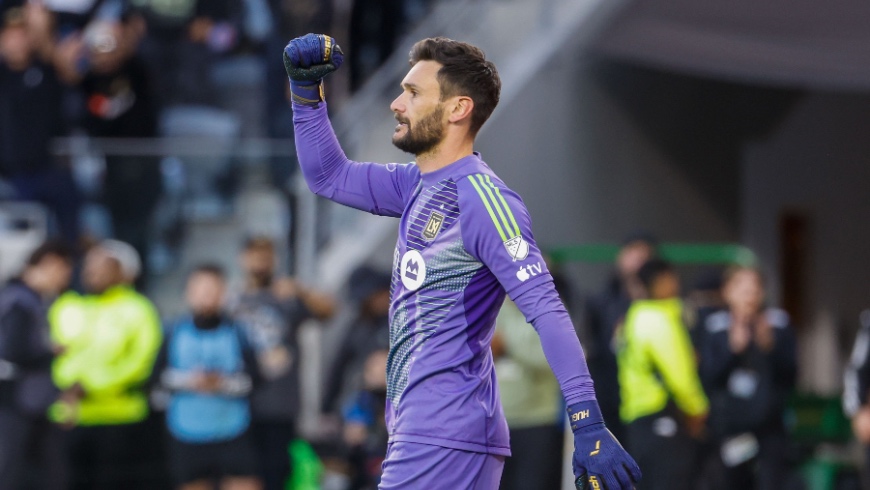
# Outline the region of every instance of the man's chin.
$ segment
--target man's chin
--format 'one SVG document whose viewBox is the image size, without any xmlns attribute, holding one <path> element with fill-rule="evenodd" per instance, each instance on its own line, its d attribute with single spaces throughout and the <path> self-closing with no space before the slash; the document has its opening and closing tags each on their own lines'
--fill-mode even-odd
<svg viewBox="0 0 870 490">
<path fill-rule="evenodd" d="M 402 136 L 394 135 L 392 139 L 392 144 L 398 149 L 406 153 L 413 154 L 413 152 L 408 150 L 406 143 Z"/>
</svg>

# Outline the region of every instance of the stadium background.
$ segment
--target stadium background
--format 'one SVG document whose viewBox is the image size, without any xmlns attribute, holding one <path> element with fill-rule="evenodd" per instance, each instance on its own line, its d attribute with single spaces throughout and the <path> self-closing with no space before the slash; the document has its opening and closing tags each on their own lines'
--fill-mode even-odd
<svg viewBox="0 0 870 490">
<path fill-rule="evenodd" d="M 787 309 L 797 327 L 800 371 L 798 390 L 819 413 L 796 412 L 810 419 L 803 435 L 813 444 L 802 462 L 813 488 L 833 488 L 822 476 L 856 464 L 839 419 L 827 432 L 818 419 L 835 419 L 845 366 L 862 310 L 868 306 L 870 194 L 870 140 L 865 136 L 870 123 L 870 6 L 857 0 L 842 0 L 833 5 L 810 1 L 748 0 L 709 4 L 680 0 L 544 0 L 240 1 L 231 10 L 242 17 L 215 20 L 237 29 L 238 43 L 212 48 L 204 72 L 214 96 L 195 101 L 158 93 L 159 129 L 155 137 L 118 140 L 90 136 L 76 124 L 53 140 L 52 151 L 60 165 L 70 165 L 85 202 L 80 210 L 81 240 L 114 236 L 100 180 L 111 157 L 148 156 L 158 160 L 164 187 L 156 208 L 146 220 L 149 273 L 142 286 L 167 318 L 179 313 L 184 272 L 197 262 L 215 259 L 234 271 L 238 246 L 244 236 L 263 233 L 278 240 L 284 270 L 343 299 L 351 272 L 362 264 L 389 267 L 396 222 L 342 209 L 309 195 L 295 173 L 289 110 L 283 105 L 285 83 L 277 53 L 289 37 L 312 31 L 333 33 L 354 65 L 343 68 L 326 85 L 334 123 L 350 158 L 371 161 L 404 161 L 388 140 L 393 122 L 388 106 L 405 71 L 407 50 L 415 39 L 441 34 L 480 45 L 499 67 L 504 87 L 502 102 L 480 136 L 478 149 L 504 180 L 522 195 L 534 219 L 538 241 L 553 251 L 577 248 L 560 256 L 579 303 L 606 280 L 610 267 L 606 248 L 637 228 L 652 230 L 665 244 L 702 244 L 714 249 L 748 251 L 769 276 L 771 302 Z M 0 266 L 8 278 L 29 250 L 57 227 L 46 207 L 16 198 L 14 191 L 5 188 L 1 211 L 6 225 L 0 239 Z M 324 367 L 330 364 L 353 313 L 342 308 L 327 329 L 303 328 L 304 407 L 301 427 L 317 427 Z M 74 17 L 93 8 L 91 2 L 54 0 L 44 4 Z M 685 255 L 675 257 L 689 278 L 703 265 L 725 259 Z M 161 44 L 146 37 L 138 49 L 158 67 Z M 588 245 L 606 245 L 596 254 Z"/>
</svg>

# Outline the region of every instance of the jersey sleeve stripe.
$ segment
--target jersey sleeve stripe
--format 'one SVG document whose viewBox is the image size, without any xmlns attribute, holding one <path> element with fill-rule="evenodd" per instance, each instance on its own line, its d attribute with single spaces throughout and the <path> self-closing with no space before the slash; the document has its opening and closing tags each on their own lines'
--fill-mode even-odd
<svg viewBox="0 0 870 490">
<path fill-rule="evenodd" d="M 514 216 L 510 207 L 507 202 L 502 195 L 498 187 L 493 184 L 489 176 L 485 176 L 487 183 L 491 186 L 501 202 L 505 211 L 510 219 L 511 224 L 514 230 L 514 236 L 519 236 L 521 232 L 517 222 Z"/>
<path fill-rule="evenodd" d="M 489 197 L 489 201 L 494 209 L 496 210 L 498 215 L 501 219 L 501 223 L 506 231 L 505 236 L 506 236 L 505 241 L 518 235 L 511 227 L 505 213 L 495 195 L 482 174 L 475 174 L 481 186 Z"/>
<path fill-rule="evenodd" d="M 503 241 L 507 241 L 508 240 L 503 229 L 488 200 L 484 192 L 475 180 L 475 176 L 472 175 L 467 178 L 479 195 L 493 222 L 497 230 Z"/>
</svg>

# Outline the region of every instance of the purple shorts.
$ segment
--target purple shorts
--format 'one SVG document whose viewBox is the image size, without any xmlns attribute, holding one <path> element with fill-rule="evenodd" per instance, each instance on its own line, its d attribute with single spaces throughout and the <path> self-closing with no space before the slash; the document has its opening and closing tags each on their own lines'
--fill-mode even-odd
<svg viewBox="0 0 870 490">
<path fill-rule="evenodd" d="M 378 490 L 414 489 L 425 490 L 498 490 L 505 460 L 505 456 L 465 451 L 426 444 L 407 442 L 394 442 L 389 444 Z"/>
</svg>

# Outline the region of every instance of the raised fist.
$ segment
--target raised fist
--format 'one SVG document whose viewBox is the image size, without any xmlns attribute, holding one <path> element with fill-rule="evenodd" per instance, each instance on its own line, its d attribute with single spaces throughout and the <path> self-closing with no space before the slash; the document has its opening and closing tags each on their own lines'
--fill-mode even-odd
<svg viewBox="0 0 870 490">
<path fill-rule="evenodd" d="M 298 37 L 290 41 L 284 50 L 283 57 L 285 68 L 290 79 L 295 82 L 312 84 L 317 83 L 340 66 L 343 60 L 343 53 L 332 37 L 326 35 L 310 33 L 304 36 Z"/>
</svg>

